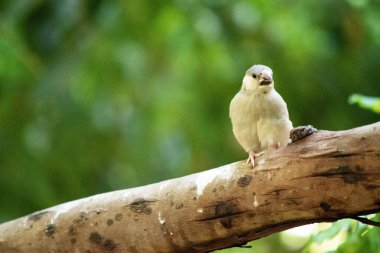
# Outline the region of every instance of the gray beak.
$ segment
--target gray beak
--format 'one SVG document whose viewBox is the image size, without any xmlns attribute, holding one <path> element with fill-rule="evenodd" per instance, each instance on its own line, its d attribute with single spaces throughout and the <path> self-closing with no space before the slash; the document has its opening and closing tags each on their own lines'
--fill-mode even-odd
<svg viewBox="0 0 380 253">
<path fill-rule="evenodd" d="M 269 85 L 271 84 L 273 80 L 272 79 L 271 75 L 269 73 L 265 73 L 265 72 L 261 74 L 259 80 L 259 82 L 260 86 Z"/>
</svg>

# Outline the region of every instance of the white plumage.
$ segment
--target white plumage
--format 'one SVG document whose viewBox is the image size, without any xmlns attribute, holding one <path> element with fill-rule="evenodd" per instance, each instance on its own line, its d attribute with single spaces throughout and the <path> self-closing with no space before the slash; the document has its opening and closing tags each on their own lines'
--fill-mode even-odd
<svg viewBox="0 0 380 253">
<path fill-rule="evenodd" d="M 255 157 L 267 150 L 277 149 L 282 146 L 286 146 L 290 142 L 289 134 L 292 128 L 292 122 L 290 121 L 286 103 L 274 88 L 273 73 L 269 67 L 262 65 L 253 65 L 246 73 L 243 79 L 241 90 L 235 95 L 230 104 L 230 116 L 233 128 L 233 132 L 240 145 L 249 153 L 249 157 L 247 163 L 251 162 L 254 167 Z"/>
</svg>

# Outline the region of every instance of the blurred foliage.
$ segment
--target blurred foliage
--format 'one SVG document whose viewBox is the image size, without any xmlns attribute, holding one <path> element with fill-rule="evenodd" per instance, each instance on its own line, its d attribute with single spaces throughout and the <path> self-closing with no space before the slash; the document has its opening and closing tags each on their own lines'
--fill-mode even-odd
<svg viewBox="0 0 380 253">
<path fill-rule="evenodd" d="M 376 253 L 379 252 L 380 238 L 380 228 L 367 225 L 361 223 L 353 220 L 340 220 L 340 221 L 333 223 L 331 227 L 325 230 L 320 231 L 317 233 L 310 237 L 309 241 L 306 246 L 302 252 L 305 253 L 313 252 L 313 247 L 321 244 L 329 240 L 334 240 L 334 238 L 341 236 L 337 244 L 334 250 L 326 251 L 322 252 L 347 253 L 368 252 L 372 252 Z M 373 220 L 379 220 L 380 216 L 378 213 Z"/>
<path fill-rule="evenodd" d="M 88 0 L 34 0 L 2 0 L 0 7 L 0 222 L 67 201 L 102 192 L 142 185 L 205 170 L 245 158 L 246 155 L 233 138 L 228 113 L 229 102 L 240 87 L 242 76 L 251 65 L 259 63 L 271 66 L 275 73 L 276 87 L 287 102 L 294 125 L 311 124 L 318 128 L 334 130 L 345 129 L 378 121 L 378 115 L 347 105 L 347 96 L 357 92 L 379 96 L 380 66 L 380 2 L 364 0 L 278 1 L 179 0 L 159 1 L 137 0 L 124 1 Z M 274 252 L 268 246 L 259 252 Z M 274 235 L 270 240 L 279 244 Z M 293 248 L 282 252 L 297 252 Z"/>
<path fill-rule="evenodd" d="M 352 104 L 357 104 L 362 108 L 371 110 L 376 113 L 379 113 L 380 115 L 380 97 L 370 97 L 359 94 L 352 94 L 349 98 L 349 103 Z"/>
</svg>

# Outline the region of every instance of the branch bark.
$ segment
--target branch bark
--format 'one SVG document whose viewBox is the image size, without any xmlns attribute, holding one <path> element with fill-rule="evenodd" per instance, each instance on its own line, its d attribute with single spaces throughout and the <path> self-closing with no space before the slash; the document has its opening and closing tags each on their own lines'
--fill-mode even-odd
<svg viewBox="0 0 380 253">
<path fill-rule="evenodd" d="M 380 122 L 350 130 L 334 132 L 326 131 L 319 131 L 310 136 L 258 158 L 256 168 L 246 167 L 243 161 L 195 174 L 142 187 L 106 193 L 56 206 L 0 225 L 0 252 L 182 252 L 206 252 L 242 244 L 284 230 L 309 223 L 331 221 L 363 214 L 380 212 Z"/>
</svg>

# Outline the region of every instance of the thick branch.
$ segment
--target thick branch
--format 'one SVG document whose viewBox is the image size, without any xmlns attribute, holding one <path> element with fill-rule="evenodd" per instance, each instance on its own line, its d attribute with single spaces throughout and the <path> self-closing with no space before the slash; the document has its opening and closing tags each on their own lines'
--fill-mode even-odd
<svg viewBox="0 0 380 253">
<path fill-rule="evenodd" d="M 374 124 L 346 131 L 333 132 L 319 131 L 301 140 L 259 158 L 255 168 L 246 167 L 242 161 L 218 168 L 180 178 L 142 187 L 102 194 L 53 207 L 0 225 L 0 252 L 179 252 L 204 252 L 242 244 L 290 228 L 314 222 L 333 221 L 347 217 L 378 212 L 380 208 L 380 122 Z"/>
</svg>

